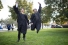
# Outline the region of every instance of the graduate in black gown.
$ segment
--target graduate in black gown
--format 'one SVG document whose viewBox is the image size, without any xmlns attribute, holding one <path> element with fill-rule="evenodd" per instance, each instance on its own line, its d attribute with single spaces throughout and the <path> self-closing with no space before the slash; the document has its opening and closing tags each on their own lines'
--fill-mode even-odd
<svg viewBox="0 0 68 45">
<path fill-rule="evenodd" d="M 17 1 L 14 7 L 13 5 L 13 8 L 17 15 L 17 19 L 18 27 L 18 43 L 20 39 L 20 34 L 23 33 L 23 39 L 24 41 L 26 36 L 27 30 L 27 25 L 29 22 L 26 14 L 24 14 L 24 9 L 23 8 L 19 11 L 18 7 L 18 3 Z"/>
<path fill-rule="evenodd" d="M 30 21 L 31 19 L 31 30 L 35 30 L 36 27 L 37 33 L 38 33 L 41 27 L 41 5 L 38 1 L 39 7 L 38 12 L 37 9 L 33 9 L 33 13 L 34 12 L 32 15 Z"/>
</svg>

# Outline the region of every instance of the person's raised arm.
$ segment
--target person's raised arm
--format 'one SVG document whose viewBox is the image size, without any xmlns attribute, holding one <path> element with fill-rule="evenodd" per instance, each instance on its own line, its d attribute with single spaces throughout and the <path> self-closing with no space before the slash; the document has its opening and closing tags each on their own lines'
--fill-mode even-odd
<svg viewBox="0 0 68 45">
<path fill-rule="evenodd" d="M 41 3 L 38 2 L 39 6 L 38 12 L 41 13 L 41 7 L 42 9 L 41 4 Z"/>
<path fill-rule="evenodd" d="M 19 14 L 18 3 L 17 1 L 16 3 L 13 7 L 14 10 L 16 14 Z"/>
</svg>

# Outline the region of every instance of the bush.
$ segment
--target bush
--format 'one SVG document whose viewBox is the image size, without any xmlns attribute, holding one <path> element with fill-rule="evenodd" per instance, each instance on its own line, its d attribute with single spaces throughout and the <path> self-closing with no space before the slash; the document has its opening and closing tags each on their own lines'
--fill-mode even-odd
<svg viewBox="0 0 68 45">
<path fill-rule="evenodd" d="M 63 28 L 68 28 L 68 25 L 63 25 Z"/>
</svg>

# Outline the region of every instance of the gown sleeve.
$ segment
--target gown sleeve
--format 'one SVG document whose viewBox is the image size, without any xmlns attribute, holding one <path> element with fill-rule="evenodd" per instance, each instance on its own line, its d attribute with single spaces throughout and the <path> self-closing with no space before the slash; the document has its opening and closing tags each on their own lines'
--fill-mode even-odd
<svg viewBox="0 0 68 45">
<path fill-rule="evenodd" d="M 14 7 L 13 5 L 13 8 L 16 14 L 19 14 L 20 12 L 18 8 L 18 4 L 17 3 Z"/>
<path fill-rule="evenodd" d="M 38 12 L 41 13 L 41 4 L 39 4 L 39 7 Z"/>
</svg>

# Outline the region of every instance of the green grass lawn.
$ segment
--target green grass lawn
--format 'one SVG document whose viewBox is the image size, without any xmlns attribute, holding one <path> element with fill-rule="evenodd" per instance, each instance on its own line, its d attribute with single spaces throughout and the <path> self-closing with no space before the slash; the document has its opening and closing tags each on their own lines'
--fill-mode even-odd
<svg viewBox="0 0 68 45">
<path fill-rule="evenodd" d="M 62 29 L 64 28 L 60 29 L 46 29 L 40 30 L 40 31 L 37 35 L 36 31 L 32 31 L 28 30 L 26 37 L 26 41 L 23 41 L 22 37 L 22 33 L 21 35 L 21 39 L 20 42 L 17 42 L 17 31 L 11 32 L 13 31 L 7 32 L 0 32 L 0 45 L 68 45 L 68 29 Z"/>
</svg>

